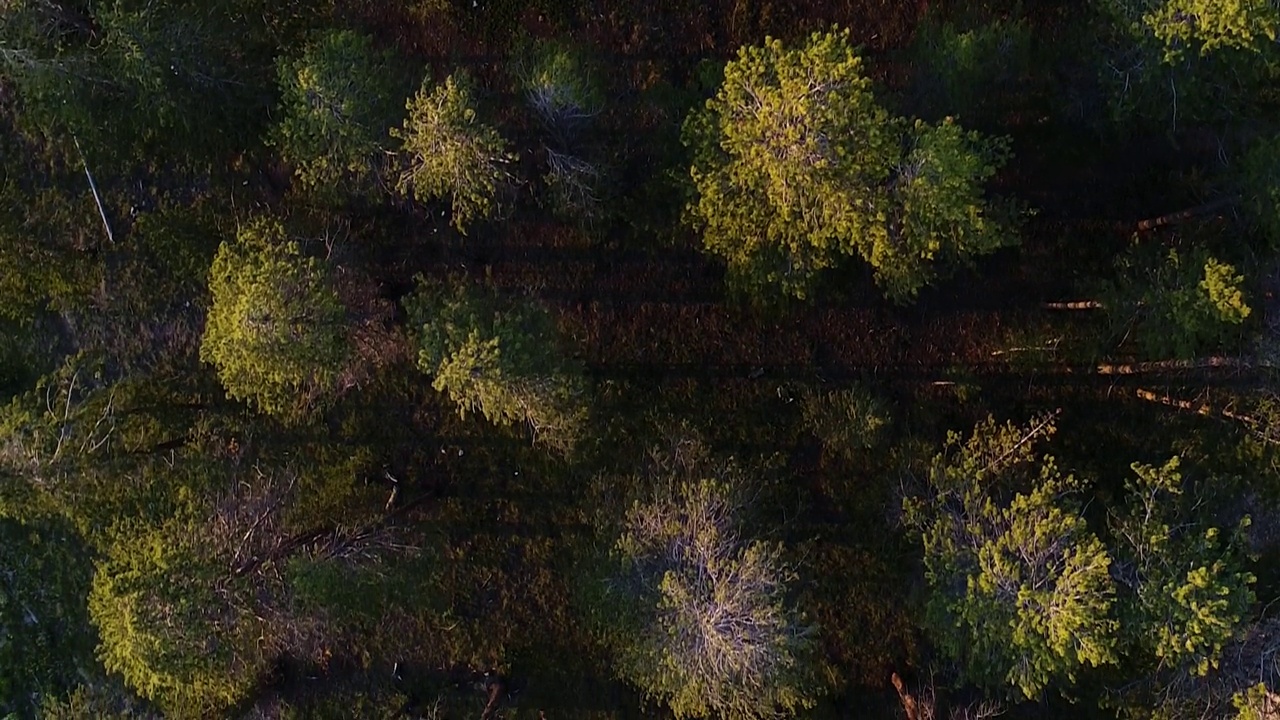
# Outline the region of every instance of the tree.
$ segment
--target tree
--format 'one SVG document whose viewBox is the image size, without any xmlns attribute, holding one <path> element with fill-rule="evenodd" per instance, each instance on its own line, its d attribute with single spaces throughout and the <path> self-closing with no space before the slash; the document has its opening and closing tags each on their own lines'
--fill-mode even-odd
<svg viewBox="0 0 1280 720">
<path fill-rule="evenodd" d="M 1253 312 L 1244 295 L 1244 279 L 1232 265 L 1221 261 L 1202 249 L 1194 249 L 1185 253 L 1171 250 L 1159 260 L 1148 259 L 1144 250 L 1119 257 L 1117 264 L 1121 271 L 1130 276 L 1104 289 L 1102 306 L 1111 317 L 1112 326 L 1123 329 L 1125 336 L 1136 327 L 1136 336 L 1146 352 L 1156 357 L 1192 358 L 1209 351 L 1220 349 L 1241 336 L 1241 327 Z"/>
<path fill-rule="evenodd" d="M 1275 82 L 1276 32 L 1280 25 L 1280 6 L 1272 0 L 1099 0 L 1096 4 L 1104 24 L 1096 34 L 1102 41 L 1100 71 L 1104 82 L 1111 87 L 1111 105 L 1116 116 L 1143 122 L 1162 122 L 1171 134 L 1180 126 L 1199 121 L 1238 122 L 1242 115 L 1260 112 L 1265 119 L 1270 117 L 1267 88 Z"/>
<path fill-rule="evenodd" d="M 1149 35 L 1163 46 L 1165 63 L 1176 63 L 1188 49 L 1204 56 L 1225 49 L 1259 52 L 1266 43 L 1275 43 L 1280 25 L 1280 5 L 1273 0 L 1238 0 L 1227 2 L 1216 0 L 1102 0 L 1102 6 L 1135 35 Z"/>
<path fill-rule="evenodd" d="M 256 12 L 251 3 L 123 0 L 93 3 L 52 0 L 15 0 L 0 8 L 0 72 L 12 78 L 22 98 L 22 125 L 56 144 L 65 141 L 67 134 L 78 139 L 99 168 L 134 170 L 149 157 L 166 156 L 166 171 L 190 158 L 204 165 L 258 133 L 258 119 L 263 117 L 266 77 L 255 57 L 264 52 L 264 35 L 253 22 L 271 11 Z"/>
<path fill-rule="evenodd" d="M 788 50 L 775 38 L 758 47 L 744 47 L 725 68 L 724 81 L 715 97 L 686 120 L 683 138 L 694 154 L 691 176 L 698 195 L 688 208 L 708 251 L 724 258 L 734 276 L 751 287 L 777 286 L 786 294 L 804 298 L 819 272 L 856 253 L 871 264 L 886 295 L 907 302 L 947 264 L 965 262 L 1013 242 L 1009 227 L 983 197 L 982 187 L 1008 156 L 1007 143 L 964 131 L 949 119 L 937 126 L 895 118 L 877 103 L 846 32 L 814 34 L 803 47 Z"/>
<path fill-rule="evenodd" d="M 248 401 L 266 413 L 283 415 L 308 412 L 334 399 L 340 390 L 343 371 L 352 355 L 347 336 L 347 316 L 322 261 L 302 256 L 297 243 L 286 239 L 282 225 L 272 220 L 258 220 L 243 227 L 234 242 L 224 242 L 217 252 L 210 274 L 211 305 L 200 351 L 201 359 L 214 365 L 230 397 Z"/>
<path fill-rule="evenodd" d="M 733 719 L 782 717 L 813 705 L 820 692 L 810 664 L 815 630 L 789 599 L 795 572 L 778 544 L 745 538 L 742 518 L 749 504 L 745 473 L 732 461 L 714 460 L 697 442 L 684 441 L 665 451 L 654 451 L 636 484 L 652 490 L 652 498 L 632 506 L 614 550 L 616 571 L 607 588 L 614 607 L 607 630 L 620 675 L 653 698 L 667 703 L 677 718 L 712 716 Z"/>
<path fill-rule="evenodd" d="M 1257 230 L 1272 248 L 1280 247 L 1280 134 L 1256 142 L 1242 157 L 1239 185 L 1243 191 L 1243 201 L 1241 205 L 1253 228 Z"/>
<path fill-rule="evenodd" d="M 383 149 L 394 112 L 395 77 L 388 55 L 375 50 L 371 38 L 348 30 L 324 32 L 307 45 L 298 58 L 280 60 L 278 66 L 282 119 L 272 134 L 272 140 L 304 186 L 326 192 L 337 190 L 345 181 L 366 182 L 374 172 L 376 162 Z"/>
<path fill-rule="evenodd" d="M 1160 467 L 1136 463 L 1131 466 L 1135 477 L 1127 483 L 1128 505 L 1112 514 L 1111 531 L 1116 540 L 1114 576 L 1127 591 L 1118 604 L 1123 636 L 1130 649 L 1125 656 L 1132 662 L 1144 663 L 1151 690 L 1156 696 L 1176 697 L 1175 688 L 1184 688 L 1220 669 L 1224 651 L 1243 636 L 1255 599 L 1251 586 L 1255 576 L 1245 571 L 1241 537 L 1223 539 L 1221 532 L 1198 516 L 1198 501 L 1184 497 L 1184 483 L 1180 458 L 1174 457 Z M 1247 515 L 1241 523 L 1241 531 L 1250 524 Z"/>
<path fill-rule="evenodd" d="M 1027 426 L 997 425 L 992 418 L 977 426 L 968 441 L 951 432 L 943 453 L 936 456 L 925 471 L 923 496 L 904 500 L 904 521 L 922 542 L 929 593 L 926 612 L 928 626 L 940 648 L 957 661 L 964 676 L 988 687 L 1010 684 L 1032 699 L 1051 687 L 1073 680 L 1082 668 L 1116 663 L 1116 621 L 1113 616 L 1114 588 L 1110 574 L 1111 558 L 1101 541 L 1089 530 L 1071 494 L 1081 485 L 1073 476 L 1062 474 L 1051 456 L 1035 457 L 1035 441 L 1053 432 L 1052 417 L 1044 417 Z"/>
<path fill-rule="evenodd" d="M 449 396 L 462 416 L 476 412 L 495 425 L 525 424 L 532 430 L 535 441 L 564 452 L 571 450 L 586 428 L 585 384 L 581 369 L 562 355 L 555 340 L 557 332 L 551 317 L 544 309 L 530 303 L 504 301 L 492 293 L 458 283 L 451 285 L 420 280 L 418 289 L 405 303 L 420 369 L 434 377 L 433 387 Z"/>
<path fill-rule="evenodd" d="M 42 697 L 58 695 L 76 686 L 80 673 L 88 674 L 93 667 L 92 650 L 95 638 L 84 606 L 92 565 L 82 543 L 63 523 L 45 522 L 24 526 L 9 520 L 0 520 L 0 566 L 5 570 L 0 576 L 0 636 L 6 639 L 0 646 L 0 712 L 10 717 L 29 717 L 34 715 Z"/>
<path fill-rule="evenodd" d="M 101 635 L 99 657 L 107 671 L 120 674 L 131 688 L 161 706 L 167 717 L 200 718 L 218 714 L 244 700 L 267 667 L 268 658 L 260 651 L 259 639 L 264 631 L 254 614 L 254 598 L 245 579 L 229 577 L 228 569 L 212 555 L 200 527 L 176 518 L 157 527 L 121 531 L 98 566 L 89 596 L 89 612 Z"/>
<path fill-rule="evenodd" d="M 886 402 L 859 385 L 847 389 L 825 393 L 807 391 L 803 398 L 803 417 L 805 427 L 823 442 L 828 451 L 853 459 L 874 448 L 883 440 L 891 421 Z"/>
<path fill-rule="evenodd" d="M 516 74 L 528 104 L 546 133 L 546 170 L 544 176 L 552 207 L 572 218 L 590 221 L 600 213 L 602 168 L 587 157 L 590 128 L 606 103 L 596 70 L 580 49 L 563 42 L 539 41 L 519 53 Z"/>
<path fill-rule="evenodd" d="M 420 89 L 406 104 L 408 115 L 402 129 L 392 129 L 392 135 L 403 141 L 402 151 L 407 168 L 401 175 L 398 186 L 400 192 L 411 194 L 420 201 L 448 197 L 452 205 L 452 223 L 462 233 L 474 221 L 494 216 L 500 208 L 500 197 L 510 186 L 512 179 L 505 166 L 517 159 L 508 149 L 508 144 L 495 129 L 478 121 L 474 88 L 468 74 L 456 73 L 431 90 L 425 79 Z"/>
</svg>

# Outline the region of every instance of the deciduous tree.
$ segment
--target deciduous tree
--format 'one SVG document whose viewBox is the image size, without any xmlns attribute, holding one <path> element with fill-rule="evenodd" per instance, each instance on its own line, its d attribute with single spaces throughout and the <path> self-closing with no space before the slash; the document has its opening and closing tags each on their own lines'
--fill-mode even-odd
<svg viewBox="0 0 1280 720">
<path fill-rule="evenodd" d="M 1116 663 L 1116 622 L 1113 611 L 1115 591 L 1110 572 L 1112 560 L 1104 545 L 1088 528 L 1072 495 L 1081 483 L 1059 470 L 1052 456 L 1036 457 L 1036 442 L 1054 431 L 1051 417 L 1043 417 L 1024 427 L 996 424 L 993 419 L 977 426 L 967 441 L 952 432 L 943 453 L 934 458 L 923 477 L 924 495 L 904 502 L 906 524 L 921 538 L 930 593 L 927 603 L 927 623 L 941 649 L 957 661 L 963 675 L 990 688 L 1009 684 L 1031 699 L 1052 687 L 1070 683 L 1082 669 Z"/>
<path fill-rule="evenodd" d="M 653 698 L 667 703 L 677 718 L 716 717 L 736 719 L 784 717 L 812 705 L 821 691 L 811 666 L 814 630 L 789 597 L 795 573 L 778 544 L 748 538 L 742 526 L 750 492 L 746 475 L 733 461 L 712 459 L 696 442 L 680 442 L 668 451 L 654 451 L 642 475 L 644 487 L 652 488 L 652 497 L 631 507 L 615 549 L 617 574 L 610 582 L 609 593 L 619 609 L 610 632 L 620 674 Z"/>
</svg>

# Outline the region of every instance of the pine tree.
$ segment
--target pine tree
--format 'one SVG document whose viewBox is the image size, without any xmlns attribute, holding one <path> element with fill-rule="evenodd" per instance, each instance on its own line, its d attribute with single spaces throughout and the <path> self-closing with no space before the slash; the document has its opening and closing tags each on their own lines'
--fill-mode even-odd
<svg viewBox="0 0 1280 720">
<path fill-rule="evenodd" d="M 306 414 L 332 401 L 340 391 L 341 374 L 351 359 L 346 311 L 333 288 L 323 261 L 303 256 L 296 242 L 286 239 L 283 227 L 276 221 L 260 220 L 244 226 L 234 242 L 224 242 L 217 252 L 210 274 L 211 303 L 200 353 L 201 359 L 214 365 L 230 397 L 248 401 L 264 412 L 284 416 Z"/>
<path fill-rule="evenodd" d="M 1007 143 L 965 131 L 949 119 L 936 126 L 894 117 L 877 102 L 846 32 L 816 33 L 800 48 L 787 49 L 780 40 L 768 39 L 762 47 L 744 47 L 725 69 L 724 81 L 715 97 L 686 121 L 683 138 L 694 154 L 691 176 L 698 196 L 688 209 L 708 251 L 725 259 L 733 276 L 753 289 L 776 287 L 789 296 L 805 297 L 819 273 L 855 253 L 870 263 L 885 294 L 898 301 L 910 300 L 945 268 L 1013 243 L 1010 227 L 984 196 L 983 186 L 1008 157 Z"/>
<path fill-rule="evenodd" d="M 537 442 L 568 453 L 585 432 L 586 388 L 581 369 L 563 356 L 555 340 L 558 333 L 547 311 L 531 303 L 504 301 L 493 293 L 459 283 L 452 286 L 421 280 L 417 292 L 406 301 L 410 326 L 418 352 L 417 366 L 433 377 L 433 387 L 449 396 L 462 416 L 475 412 L 497 426 L 527 425 Z"/>
</svg>

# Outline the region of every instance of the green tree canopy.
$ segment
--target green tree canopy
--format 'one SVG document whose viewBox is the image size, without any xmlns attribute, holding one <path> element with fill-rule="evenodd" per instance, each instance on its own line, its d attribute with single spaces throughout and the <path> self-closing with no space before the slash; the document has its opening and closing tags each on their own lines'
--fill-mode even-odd
<svg viewBox="0 0 1280 720">
<path fill-rule="evenodd" d="M 1121 606 L 1128 606 L 1122 627 L 1133 643 L 1156 666 L 1183 669 L 1201 677 L 1217 666 L 1224 647 L 1238 636 L 1253 607 L 1252 575 L 1243 570 L 1243 559 L 1234 544 L 1225 543 L 1218 528 L 1205 524 L 1184 499 L 1180 460 L 1176 456 L 1160 467 L 1135 463 L 1132 467 L 1135 476 L 1128 484 L 1130 505 L 1113 517 L 1112 530 L 1117 539 L 1117 577 L 1133 591 Z"/>
<path fill-rule="evenodd" d="M 677 718 L 714 717 L 737 719 L 785 717 L 813 705 L 821 691 L 810 664 L 815 631 L 791 600 L 791 586 L 796 577 L 779 544 L 746 538 L 743 523 L 749 500 L 748 478 L 734 461 L 713 459 L 698 443 L 685 441 L 666 451 L 653 451 L 637 483 L 653 492 L 650 500 L 636 503 L 627 513 L 624 528 L 615 546 L 616 574 L 609 582 L 609 596 L 618 609 L 610 633 L 619 673 L 651 697 L 667 703 Z"/>
<path fill-rule="evenodd" d="M 474 221 L 494 216 L 500 208 L 500 197 L 513 181 L 506 167 L 516 159 L 497 130 L 479 121 L 474 88 L 469 76 L 464 73 L 456 73 L 432 89 L 424 79 L 421 89 L 405 104 L 408 114 L 402 129 L 393 129 L 391 134 L 402 140 L 404 161 L 407 166 L 399 181 L 399 191 L 411 194 L 421 201 L 447 197 L 452 203 L 452 224 L 462 232 Z"/>
<path fill-rule="evenodd" d="M 1158 262 L 1148 258 L 1149 253 L 1142 251 L 1123 256 L 1117 262 L 1121 272 L 1128 276 L 1104 290 L 1104 305 L 1118 333 L 1127 334 L 1136 327 L 1136 336 L 1146 352 L 1156 357 L 1190 358 L 1207 351 L 1215 351 L 1228 346 L 1233 338 L 1239 340 L 1242 335 L 1241 326 L 1252 313 L 1244 292 L 1244 279 L 1231 264 L 1222 262 L 1202 249 L 1195 249 L 1182 253 L 1172 249 Z"/>
<path fill-rule="evenodd" d="M 258 220 L 243 227 L 234 242 L 224 242 L 217 252 L 209 277 L 212 299 L 200 352 L 201 359 L 214 365 L 230 397 L 248 401 L 267 413 L 282 415 L 304 413 L 335 398 L 340 389 L 342 374 L 353 356 L 347 334 L 347 313 L 331 283 L 325 263 L 302 255 L 297 243 L 286 238 L 283 226 L 272 220 Z"/>
<path fill-rule="evenodd" d="M 387 55 L 374 49 L 372 38 L 348 30 L 324 32 L 308 44 L 299 57 L 281 59 L 278 66 L 282 119 L 273 131 L 272 140 L 286 161 L 293 165 L 296 177 L 306 186 L 323 191 L 334 191 L 345 181 L 363 182 L 369 179 L 387 139 L 398 98 L 394 73 Z"/>
<path fill-rule="evenodd" d="M 417 367 L 434 377 L 433 386 L 450 397 L 461 415 L 476 413 L 498 426 L 526 423 L 537 442 L 568 452 L 582 435 L 586 418 L 586 388 L 581 369 L 562 354 L 555 339 L 558 334 L 552 319 L 544 309 L 527 302 L 504 301 L 495 294 L 460 282 L 451 285 L 420 280 L 418 290 L 405 302 L 417 352 Z"/>
<path fill-rule="evenodd" d="M 245 579 L 230 577 L 229 569 L 212 555 L 201 527 L 175 519 L 154 528 L 139 528 L 132 532 L 121 531 L 97 567 L 89 597 L 89 611 L 102 636 L 98 656 L 107 670 L 121 675 L 129 686 L 164 709 L 168 717 L 199 718 L 219 714 L 245 698 L 267 663 L 259 648 L 260 624 L 253 611 L 253 599 Z"/>
<path fill-rule="evenodd" d="M 1080 482 L 1059 470 L 1052 456 L 1036 457 L 1035 440 L 1053 432 L 1051 418 L 1041 418 L 1028 426 L 998 425 L 991 419 L 977 426 L 968 441 L 951 432 L 944 451 L 926 469 L 924 496 L 904 501 L 905 521 L 921 540 L 930 593 L 927 603 L 928 626 L 941 648 L 958 662 L 962 673 L 975 682 L 995 688 L 1007 683 L 1032 699 L 1051 687 L 1072 681 L 1081 669 L 1116 663 L 1116 621 L 1113 616 L 1114 588 L 1110 574 L 1111 558 L 1101 541 L 1088 528 L 1072 495 Z"/>
<path fill-rule="evenodd" d="M 691 174 L 698 198 L 688 208 L 709 252 L 725 258 L 733 275 L 753 287 L 777 286 L 789 296 L 804 297 L 818 274 L 848 255 L 860 255 L 874 267 L 877 281 L 890 298 L 909 301 L 947 265 L 967 261 L 1014 242 L 1010 229 L 984 197 L 983 185 L 1007 158 L 1007 143 L 964 131 L 949 119 L 936 126 L 895 117 L 878 104 L 846 32 L 816 33 L 800 48 L 785 48 L 780 40 L 770 39 L 762 46 L 743 47 L 726 67 L 724 81 L 715 97 L 686 121 L 683 135 L 694 156 Z"/>
</svg>

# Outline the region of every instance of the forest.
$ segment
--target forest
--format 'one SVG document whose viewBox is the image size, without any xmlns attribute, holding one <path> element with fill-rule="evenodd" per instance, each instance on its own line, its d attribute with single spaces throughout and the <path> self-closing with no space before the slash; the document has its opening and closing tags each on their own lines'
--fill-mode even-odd
<svg viewBox="0 0 1280 720">
<path fill-rule="evenodd" d="M 1280 720 L 1280 0 L 0 0 L 0 719 L 380 719 Z"/>
</svg>

